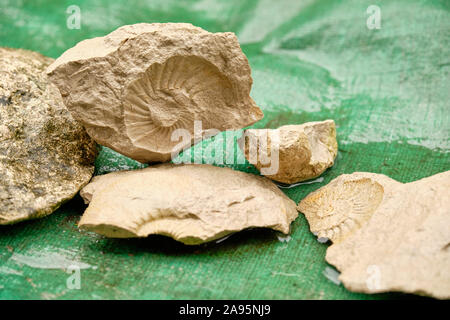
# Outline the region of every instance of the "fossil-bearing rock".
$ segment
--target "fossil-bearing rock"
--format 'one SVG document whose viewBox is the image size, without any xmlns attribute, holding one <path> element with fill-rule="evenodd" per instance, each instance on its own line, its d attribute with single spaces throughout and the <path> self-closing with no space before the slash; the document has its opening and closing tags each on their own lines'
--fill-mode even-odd
<svg viewBox="0 0 450 320">
<path fill-rule="evenodd" d="M 250 163 L 254 164 L 261 173 L 271 179 L 284 183 L 290 184 L 314 178 L 322 174 L 325 170 L 333 165 L 338 149 L 336 138 L 336 130 L 334 120 L 326 120 L 318 122 L 310 122 L 299 125 L 289 125 L 283 126 L 277 129 L 248 129 L 241 140 L 240 145 Z M 265 174 L 263 169 L 269 167 L 274 164 L 261 161 L 261 155 L 266 158 L 272 161 L 278 161 L 278 169 L 276 173 Z M 271 153 L 278 151 L 278 157 L 273 157 Z M 251 150 L 253 150 L 254 158 L 251 157 Z M 278 143 L 272 141 L 277 138 Z M 268 141 L 262 144 L 261 141 Z"/>
<path fill-rule="evenodd" d="M 327 237 L 334 243 L 327 249 L 326 260 L 341 272 L 340 279 L 348 290 L 370 293 L 396 291 L 426 295 L 444 299 L 450 299 L 450 170 L 436 175 L 413 182 L 404 184 L 379 174 L 361 172 L 341 175 L 325 186 L 310 194 L 300 202 L 298 208 L 307 218 L 311 231 L 317 233 L 319 237 Z"/>
<path fill-rule="evenodd" d="M 95 177 L 80 193 L 89 205 L 79 223 L 80 227 L 114 238 L 145 237 L 151 234 L 167 235 L 186 244 L 193 245 L 217 239 L 246 228 L 255 227 L 271 228 L 287 234 L 290 228 L 290 224 L 298 215 L 295 204 L 268 179 L 239 171 L 207 165 L 183 165 L 163 164 L 138 170 L 117 172 Z"/>
<path fill-rule="evenodd" d="M 48 81 L 44 69 L 54 60 L 34 52 L 17 49 L 0 48 L 0 224 L 11 224 L 24 220 L 42 217 L 53 212 L 65 201 L 73 197 L 91 178 L 94 170 L 93 164 L 96 154 L 95 142 L 89 137 L 82 126 L 74 120 L 64 105 L 58 89 Z"/>
<path fill-rule="evenodd" d="M 94 140 L 140 162 L 160 162 L 170 160 L 172 152 L 177 152 L 191 145 L 194 139 L 194 121 L 202 121 L 203 129 L 231 130 L 245 127 L 261 119 L 263 115 L 249 95 L 252 83 L 251 72 L 247 59 L 240 47 L 236 36 L 232 33 L 211 33 L 186 23 L 142 24 L 122 26 L 106 36 L 82 41 L 59 57 L 47 70 L 51 80 L 58 86 L 66 105 L 74 117 L 80 121 Z M 172 132 L 176 129 L 187 129 L 192 138 L 181 142 L 176 136 L 172 142 Z"/>
</svg>

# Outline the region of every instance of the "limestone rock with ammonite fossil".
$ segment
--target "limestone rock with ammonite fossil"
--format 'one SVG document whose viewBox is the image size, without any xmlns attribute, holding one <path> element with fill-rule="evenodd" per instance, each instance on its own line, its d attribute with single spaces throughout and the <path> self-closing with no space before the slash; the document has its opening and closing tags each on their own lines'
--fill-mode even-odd
<svg viewBox="0 0 450 320">
<path fill-rule="evenodd" d="M 202 121 L 202 129 L 232 130 L 242 128 L 260 120 L 264 115 L 249 95 L 252 83 L 251 73 L 247 58 L 243 53 L 234 33 L 211 33 L 190 24 L 181 23 L 149 24 L 142 23 L 122 27 L 104 37 L 85 40 L 68 50 L 48 68 L 49 77 L 59 88 L 65 103 L 75 118 L 82 122 L 90 136 L 99 143 L 141 162 L 157 162 L 170 160 L 171 155 L 191 145 L 194 141 L 194 121 Z M 172 138 L 173 130 L 181 128 L 188 130 L 190 138 L 183 142 Z"/>
<path fill-rule="evenodd" d="M 320 237 L 328 238 L 334 243 L 327 249 L 326 260 L 341 272 L 339 278 L 348 290 L 370 293 L 397 291 L 431 296 L 443 299 L 450 299 L 450 170 L 416 181 L 404 184 L 380 174 L 360 172 L 342 175 L 332 181 L 327 185 L 310 194 L 300 202 L 298 208 L 306 217 L 310 225 L 310 229 Z"/>
<path fill-rule="evenodd" d="M 193 245 L 214 240 L 250 227 L 269 228 L 288 234 L 291 222 L 298 216 L 295 203 L 279 190 L 273 182 L 266 178 L 226 168 L 200 164 L 176 165 L 166 163 L 139 170 L 129 171 L 121 171 L 95 177 L 80 193 L 89 205 L 78 225 L 85 229 L 99 233 L 108 237 L 119 238 L 145 237 L 151 234 L 167 235 L 183 243 Z"/>
</svg>

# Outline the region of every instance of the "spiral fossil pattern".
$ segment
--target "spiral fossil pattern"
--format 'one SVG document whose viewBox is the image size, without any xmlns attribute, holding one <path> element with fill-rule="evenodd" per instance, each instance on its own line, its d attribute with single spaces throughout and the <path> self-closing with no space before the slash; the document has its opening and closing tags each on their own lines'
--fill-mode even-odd
<svg viewBox="0 0 450 320">
<path fill-rule="evenodd" d="M 205 119 L 202 115 L 213 106 L 217 110 L 225 110 L 231 106 L 236 99 L 231 83 L 226 77 L 222 75 L 219 69 L 205 59 L 194 56 L 175 56 L 168 59 L 162 64 L 156 63 L 152 64 L 141 77 L 130 84 L 126 90 L 124 108 L 124 121 L 129 137 L 136 145 L 150 150 L 156 147 L 155 151 L 168 152 L 179 142 L 175 141 L 169 143 L 172 132 L 177 129 L 183 128 L 193 134 L 194 120 L 202 120 L 203 129 L 209 129 L 211 120 Z M 217 113 L 214 122 L 220 121 L 223 116 Z"/>
<path fill-rule="evenodd" d="M 299 204 L 300 211 L 304 213 L 310 224 L 311 231 L 317 233 L 318 238 L 327 238 L 335 242 L 340 241 L 355 229 L 359 227 L 368 220 L 380 204 L 383 198 L 384 190 L 380 184 L 368 178 L 364 178 L 356 180 L 346 181 L 341 184 L 335 183 L 322 188 L 308 196 Z"/>
</svg>

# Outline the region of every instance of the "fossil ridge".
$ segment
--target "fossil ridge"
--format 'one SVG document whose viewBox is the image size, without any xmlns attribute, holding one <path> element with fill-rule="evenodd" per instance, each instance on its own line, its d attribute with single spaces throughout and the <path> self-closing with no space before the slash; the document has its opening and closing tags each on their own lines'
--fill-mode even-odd
<svg viewBox="0 0 450 320">
<path fill-rule="evenodd" d="M 209 165 L 183 165 L 163 164 L 139 170 L 116 172 L 97 177 L 81 191 L 81 195 L 89 205 L 80 221 L 79 226 L 106 236 L 116 238 L 145 237 L 151 234 L 159 234 L 169 236 L 186 244 L 197 244 L 217 239 L 238 231 L 252 227 L 263 227 L 289 233 L 290 223 L 298 216 L 295 203 L 266 178 L 226 168 L 222 168 Z"/>
</svg>

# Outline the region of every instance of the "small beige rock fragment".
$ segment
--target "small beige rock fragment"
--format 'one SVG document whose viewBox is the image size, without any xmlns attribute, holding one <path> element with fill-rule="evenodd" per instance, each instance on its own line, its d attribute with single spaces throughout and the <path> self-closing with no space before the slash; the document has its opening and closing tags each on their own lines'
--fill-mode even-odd
<svg viewBox="0 0 450 320">
<path fill-rule="evenodd" d="M 247 159 L 250 163 L 254 164 L 261 173 L 271 179 L 280 182 L 290 184 L 314 178 L 319 176 L 328 168 L 333 166 L 337 151 L 336 130 L 334 120 L 325 120 L 325 121 L 305 123 L 301 125 L 289 125 L 283 126 L 277 129 L 248 129 L 241 140 L 240 145 Z M 275 174 L 265 174 L 263 169 L 274 165 L 274 161 L 278 161 L 278 169 Z M 258 150 L 258 158 L 251 156 L 251 150 Z M 274 136 L 279 141 L 278 149 L 272 148 L 278 144 L 272 142 Z M 262 160 L 261 155 L 267 159 L 271 159 L 271 163 Z M 278 151 L 278 157 L 275 157 L 270 153 Z M 267 140 L 266 146 L 259 143 L 265 139 Z"/>
<path fill-rule="evenodd" d="M 49 82 L 45 73 L 45 68 L 54 61 L 35 52 L 18 49 L 0 48 L 0 224 L 10 224 L 25 220 L 43 217 L 53 212 L 64 202 L 72 198 L 93 176 L 96 151 L 95 142 L 89 137 L 83 127 L 73 119 L 64 105 L 57 88 Z"/>
<path fill-rule="evenodd" d="M 142 23 L 122 27 L 104 37 L 85 40 L 68 50 L 48 68 L 49 77 L 58 87 L 68 108 L 74 117 L 80 121 L 94 140 L 140 162 L 162 162 L 171 160 L 171 153 L 180 151 L 194 142 L 194 121 L 202 121 L 202 130 L 216 129 L 220 131 L 238 129 L 252 124 L 262 118 L 263 114 L 249 95 L 252 84 L 251 71 L 246 57 L 241 50 L 236 36 L 232 33 L 211 33 L 187 23 Z M 185 140 L 175 136 L 172 142 L 172 133 L 177 129 L 186 129 L 192 137 Z"/>
<path fill-rule="evenodd" d="M 79 223 L 80 227 L 109 237 L 118 238 L 145 237 L 151 234 L 166 235 L 186 244 L 193 245 L 221 238 L 229 234 L 251 227 L 271 228 L 287 234 L 290 228 L 290 224 L 298 215 L 295 204 L 268 179 L 227 168 L 222 168 L 209 165 L 183 165 L 163 164 L 139 170 L 116 172 L 97 177 L 81 191 L 81 195 L 89 205 Z"/>
<path fill-rule="evenodd" d="M 340 279 L 348 290 L 371 293 L 394 291 L 426 295 L 442 299 L 450 299 L 450 170 L 421 180 L 405 184 L 396 181 L 380 174 L 358 172 L 349 175 L 343 174 L 325 186 L 310 194 L 298 204 L 298 208 L 307 218 L 311 231 L 317 233 L 318 237 L 327 237 L 334 242 L 327 250 L 326 260 L 341 272 Z"/>
</svg>

